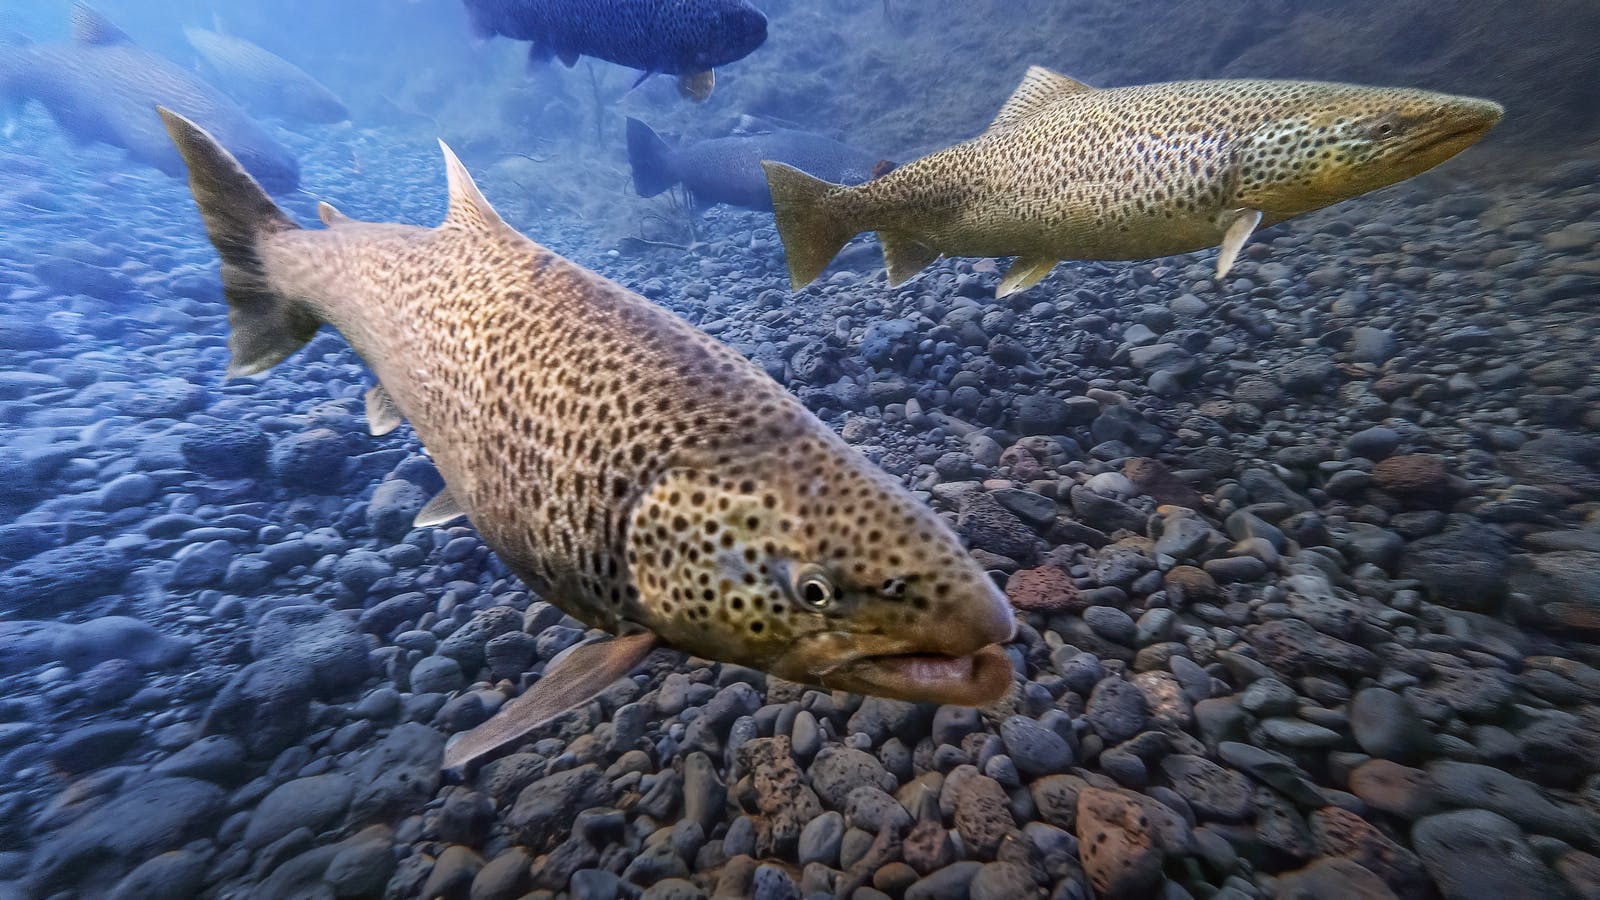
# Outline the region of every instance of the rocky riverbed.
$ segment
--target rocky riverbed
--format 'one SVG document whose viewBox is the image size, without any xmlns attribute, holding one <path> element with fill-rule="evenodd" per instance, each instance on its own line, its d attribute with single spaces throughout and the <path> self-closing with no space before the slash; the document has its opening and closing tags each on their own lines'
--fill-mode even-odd
<svg viewBox="0 0 1600 900">
<path fill-rule="evenodd" d="M 181 185 L 93 150 L 76 173 L 0 149 L 0 221 L 0 700 L 0 897 L 857 898 L 1600 897 L 1600 362 L 1600 168 L 1594 152 L 1551 165 L 1429 177 L 1258 235 L 1225 285 L 1211 281 L 1209 254 L 1138 264 L 1066 264 L 1039 287 L 997 303 L 992 265 L 946 260 L 900 290 L 886 289 L 873 241 L 859 241 L 818 285 L 791 295 L 769 216 L 711 212 L 692 251 L 600 244 L 560 214 L 517 223 L 543 242 L 663 303 L 759 362 L 863 451 L 949 517 L 1018 607 L 1015 693 L 991 709 L 933 708 L 825 692 L 666 653 L 461 785 L 441 781 L 436 763 L 447 736 L 482 722 L 583 630 L 513 579 L 467 527 L 412 529 L 409 521 L 440 481 L 409 429 L 370 438 L 360 410 L 365 368 L 331 333 L 261 380 L 224 381 L 225 319 L 214 258 Z M 429 223 L 441 213 L 439 161 L 428 147 L 371 133 L 361 137 L 368 175 L 350 175 L 350 153 L 303 142 L 307 184 L 355 215 Z"/>
</svg>

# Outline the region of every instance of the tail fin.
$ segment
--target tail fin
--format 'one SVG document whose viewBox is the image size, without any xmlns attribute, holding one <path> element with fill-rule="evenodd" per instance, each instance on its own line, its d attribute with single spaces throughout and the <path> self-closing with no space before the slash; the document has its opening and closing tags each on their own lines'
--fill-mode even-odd
<svg viewBox="0 0 1600 900">
<path fill-rule="evenodd" d="M 170 136 L 188 168 L 190 186 L 212 241 L 222 259 L 221 274 L 229 308 L 231 361 L 227 372 L 231 378 L 259 373 L 279 363 L 312 338 L 321 322 L 305 304 L 273 290 L 258 253 L 259 242 L 273 234 L 300 228 L 271 199 L 228 151 L 198 125 L 165 108 L 157 107 Z"/>
<path fill-rule="evenodd" d="M 767 176 L 778 230 L 784 246 L 793 289 L 797 290 L 816 279 L 843 247 L 845 243 L 859 231 L 838 216 L 830 201 L 829 193 L 841 187 L 809 175 L 788 165 L 772 161 L 761 161 Z"/>
<path fill-rule="evenodd" d="M 643 197 L 655 196 L 671 188 L 678 180 L 671 170 L 672 148 L 655 132 L 642 121 L 629 117 L 627 121 L 627 150 L 636 192 Z"/>
</svg>

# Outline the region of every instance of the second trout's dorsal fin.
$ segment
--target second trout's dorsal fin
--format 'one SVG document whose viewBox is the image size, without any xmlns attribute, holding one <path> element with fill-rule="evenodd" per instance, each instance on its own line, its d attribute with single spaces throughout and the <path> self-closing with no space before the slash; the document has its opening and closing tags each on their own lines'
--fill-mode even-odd
<svg viewBox="0 0 1600 900">
<path fill-rule="evenodd" d="M 487 229 L 503 226 L 503 221 L 477 187 L 471 175 L 453 151 L 444 141 L 440 140 L 440 146 L 446 159 L 449 205 L 444 225 L 472 229 Z"/>
<path fill-rule="evenodd" d="M 71 27 L 74 40 L 82 44 L 99 45 L 131 44 L 133 39 L 103 15 L 85 3 L 74 3 L 71 14 Z"/>
<path fill-rule="evenodd" d="M 1092 87 L 1069 77 L 1039 66 L 1030 66 L 1022 81 L 1002 107 L 990 126 L 991 129 L 1010 125 L 1029 117 L 1050 103 L 1063 97 L 1093 91 Z"/>
</svg>

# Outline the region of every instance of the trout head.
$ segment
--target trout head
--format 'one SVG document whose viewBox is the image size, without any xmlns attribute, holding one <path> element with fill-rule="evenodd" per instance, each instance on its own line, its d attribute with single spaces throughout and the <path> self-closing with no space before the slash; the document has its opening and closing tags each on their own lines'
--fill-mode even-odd
<svg viewBox="0 0 1600 900">
<path fill-rule="evenodd" d="M 1317 83 L 1260 82 L 1258 90 L 1283 92 L 1275 104 L 1279 110 L 1243 141 L 1239 151 L 1238 175 L 1241 206 L 1262 210 L 1270 224 L 1400 182 L 1435 166 L 1477 142 L 1500 119 L 1504 108 L 1492 101 L 1420 90 Z"/>
<path fill-rule="evenodd" d="M 650 627 L 671 645 L 697 655 L 756 668 L 799 683 L 911 701 L 977 706 L 996 700 L 1012 687 L 1012 664 L 1000 644 L 1012 638 L 1016 624 L 1005 597 L 965 551 L 950 528 L 895 481 L 830 434 L 811 435 L 720 465 L 672 468 L 657 478 L 632 515 L 626 555 Z"/>
</svg>

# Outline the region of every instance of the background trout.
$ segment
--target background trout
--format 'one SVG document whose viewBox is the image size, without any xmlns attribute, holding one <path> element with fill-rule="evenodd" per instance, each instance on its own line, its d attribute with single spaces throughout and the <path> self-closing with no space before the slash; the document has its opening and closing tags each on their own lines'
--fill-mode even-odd
<svg viewBox="0 0 1600 900">
<path fill-rule="evenodd" d="M 1035 285 L 1061 259 L 1126 260 L 1189 252 L 1221 244 L 1216 275 L 1224 276 L 1252 231 L 1409 178 L 1471 146 L 1497 122 L 1504 110 L 1494 102 L 1418 90 L 1300 81 L 1244 80 L 1188 81 L 1098 90 L 1046 69 L 1033 66 L 988 129 L 976 138 L 913 161 L 859 188 L 829 184 L 779 163 L 765 163 L 793 287 L 813 281 L 850 238 L 865 229 L 879 232 L 891 286 L 902 283 L 941 255 L 1019 257 L 998 286 L 1000 296 Z"/>
<path fill-rule="evenodd" d="M 227 96 L 169 61 L 136 45 L 126 33 L 84 3 L 72 8 L 73 42 L 0 48 L 0 113 L 8 106 L 34 100 L 44 107 L 62 130 L 78 143 L 100 142 L 125 149 L 130 158 L 176 177 L 185 170 L 154 109 L 160 103 L 200 122 L 265 186 L 277 194 L 297 190 L 300 174 L 297 160 Z"/>
<path fill-rule="evenodd" d="M 243 105 L 259 115 L 310 123 L 336 123 L 349 119 L 349 112 L 345 104 L 325 86 L 294 64 L 242 38 L 199 28 L 184 28 L 185 36 L 220 85 Z"/>
<path fill-rule="evenodd" d="M 502 222 L 447 147 L 450 211 L 440 228 L 355 222 L 322 205 L 323 230 L 303 230 L 283 215 L 216 141 L 181 117 L 162 111 L 219 254 L 230 311 L 230 376 L 262 372 L 289 356 L 327 322 L 347 338 L 381 381 L 368 395 L 369 424 L 381 434 L 409 418 L 448 485 L 417 517 L 429 525 L 465 514 L 509 567 L 571 616 L 620 637 L 578 647 L 550 663 L 534 687 L 446 750 L 446 768 L 469 764 L 608 686 L 659 644 L 815 685 L 919 701 L 980 705 L 1000 697 L 1013 682 L 1009 657 L 999 646 L 1015 629 L 1006 601 L 940 518 L 846 444 L 752 363 L 649 301 L 531 242 Z"/>
<path fill-rule="evenodd" d="M 737 134 L 672 147 L 643 121 L 627 118 L 627 151 L 636 191 L 643 197 L 655 196 L 682 183 L 697 210 L 719 203 L 757 210 L 772 210 L 771 197 L 761 162 L 772 159 L 795 167 L 815 177 L 839 184 L 860 184 L 874 177 L 874 170 L 893 168 L 882 158 L 815 133 L 781 128 L 752 134 Z"/>
<path fill-rule="evenodd" d="M 767 18 L 744 0 L 469 0 L 464 0 L 474 33 L 485 38 L 495 35 L 530 41 L 529 60 L 538 64 L 558 57 L 569 67 L 581 56 L 590 56 L 642 71 L 637 84 L 654 73 L 677 75 L 680 93 L 698 102 L 708 97 L 714 85 L 714 68 L 741 59 L 763 44 L 767 36 Z"/>
</svg>

